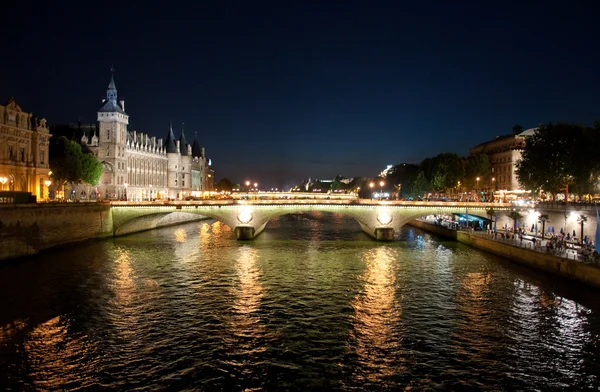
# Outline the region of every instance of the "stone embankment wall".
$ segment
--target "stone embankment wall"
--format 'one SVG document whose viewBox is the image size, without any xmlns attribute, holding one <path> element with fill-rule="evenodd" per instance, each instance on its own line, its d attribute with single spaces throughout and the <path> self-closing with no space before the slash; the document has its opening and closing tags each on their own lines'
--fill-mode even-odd
<svg viewBox="0 0 600 392">
<path fill-rule="evenodd" d="M 0 206 L 0 259 L 7 259 L 27 255 L 36 254 L 41 250 L 60 245 L 113 235 L 112 215 L 108 204 L 93 204 L 29 204 Z"/>
<path fill-rule="evenodd" d="M 42 204 L 0 205 L 0 260 L 8 259 L 35 254 L 42 250 L 57 246 L 93 239 L 98 239 L 114 236 L 111 205 L 102 203 L 60 204 Z M 173 213 L 165 215 L 140 219 L 131 223 L 120 235 L 204 219 L 207 218 L 195 214 L 177 213 Z"/>
<path fill-rule="evenodd" d="M 458 241 L 469 245 L 495 254 L 519 263 L 525 265 L 536 268 L 564 277 L 571 278 L 595 287 L 600 289 L 600 268 L 582 263 L 578 261 L 565 259 L 549 254 L 535 251 L 472 235 L 468 232 L 450 230 L 440 226 L 421 221 L 412 221 L 409 225 L 443 236 L 456 239 Z"/>
</svg>

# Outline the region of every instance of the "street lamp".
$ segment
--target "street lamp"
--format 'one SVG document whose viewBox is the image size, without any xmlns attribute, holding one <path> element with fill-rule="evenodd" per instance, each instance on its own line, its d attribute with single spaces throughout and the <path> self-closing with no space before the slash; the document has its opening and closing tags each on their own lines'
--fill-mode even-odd
<svg viewBox="0 0 600 392">
<path fill-rule="evenodd" d="M 480 177 L 478 177 L 476 178 L 477 184 L 476 193 L 480 192 L 479 191 L 479 185 Z M 477 198 L 479 199 L 478 195 Z"/>
<path fill-rule="evenodd" d="M 0 182 L 4 188 L 4 185 L 8 182 L 8 178 L 6 177 L 0 177 Z"/>
<path fill-rule="evenodd" d="M 380 181 L 379 186 L 380 184 L 380 200 L 382 197 L 382 188 L 385 184 L 385 182 L 384 181 Z"/>
<path fill-rule="evenodd" d="M 371 200 L 373 197 L 373 191 L 374 183 L 372 182 L 371 181 L 369 185 L 371 189 Z"/>
<path fill-rule="evenodd" d="M 254 184 L 255 194 L 255 199 L 257 199 L 258 187 L 257 189 L 258 183 L 255 182 Z"/>
<path fill-rule="evenodd" d="M 46 199 L 49 200 L 49 186 L 51 185 L 51 181 L 49 180 L 45 180 L 44 183 L 45 184 L 47 189 L 46 192 L 47 196 Z"/>
<path fill-rule="evenodd" d="M 495 179 L 496 181 L 495 177 L 492 177 L 492 202 L 494 201 L 495 185 Z"/>
</svg>

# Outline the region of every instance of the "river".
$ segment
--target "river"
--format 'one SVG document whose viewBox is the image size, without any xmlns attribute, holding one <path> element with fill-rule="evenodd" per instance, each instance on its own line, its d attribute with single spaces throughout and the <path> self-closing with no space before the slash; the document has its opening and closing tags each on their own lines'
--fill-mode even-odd
<svg viewBox="0 0 600 392">
<path fill-rule="evenodd" d="M 290 215 L 272 220 L 258 238 L 250 242 L 236 241 L 230 228 L 213 219 L 110 239 L 79 244 L 6 263 L 0 269 L 0 388 L 16 390 L 250 390 L 413 390 L 552 390 L 600 388 L 600 291 L 526 268 L 490 254 L 406 226 L 393 243 L 377 243 L 365 235 L 354 220 L 335 214 L 318 213 Z"/>
</svg>

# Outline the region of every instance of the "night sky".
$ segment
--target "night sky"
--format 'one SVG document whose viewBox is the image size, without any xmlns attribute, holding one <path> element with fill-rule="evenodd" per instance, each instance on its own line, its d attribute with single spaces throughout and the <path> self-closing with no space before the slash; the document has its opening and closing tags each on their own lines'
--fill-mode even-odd
<svg viewBox="0 0 600 392">
<path fill-rule="evenodd" d="M 175 7 L 176 2 L 144 3 L 144 7 L 103 0 L 93 7 L 47 1 L 34 8 L 31 3 L 14 1 L 3 6 L 0 101 L 14 96 L 23 109 L 48 119 L 49 123 L 94 122 L 114 66 L 116 86 L 130 116 L 130 128 L 165 138 L 171 121 L 177 137 L 183 121 L 187 138 L 191 141 L 195 132 L 213 163 L 217 179 L 226 177 L 234 181 L 249 179 L 268 187 L 289 185 L 309 177 L 330 179 L 339 174 L 347 177 L 376 175 L 388 164 L 417 162 L 445 151 L 467 156 L 469 147 L 510 132 L 515 123 L 530 128 L 542 122 L 570 121 L 591 124 L 600 117 L 600 32 L 597 2 L 464 2 L 353 2 L 325 3 L 318 2 L 204 1 L 192 8 Z"/>
</svg>

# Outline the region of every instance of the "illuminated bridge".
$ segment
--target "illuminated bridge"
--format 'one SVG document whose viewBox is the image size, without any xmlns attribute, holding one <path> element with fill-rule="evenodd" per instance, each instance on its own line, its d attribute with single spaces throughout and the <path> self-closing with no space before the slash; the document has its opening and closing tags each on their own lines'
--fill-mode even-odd
<svg viewBox="0 0 600 392">
<path fill-rule="evenodd" d="M 404 201 L 376 201 L 352 198 L 308 199 L 288 199 L 282 198 L 266 200 L 258 198 L 247 200 L 174 201 L 170 202 L 111 202 L 114 236 L 139 231 L 140 226 L 151 228 L 159 226 L 161 221 L 171 214 L 195 214 L 221 221 L 234 231 L 237 239 L 244 240 L 252 239 L 262 232 L 269 220 L 283 215 L 315 211 L 338 213 L 354 218 L 359 224 L 363 231 L 377 240 L 392 240 L 396 232 L 405 224 L 420 217 L 435 214 L 465 213 L 466 209 L 471 214 L 485 217 L 489 208 L 501 214 L 514 209 L 518 210 L 532 208 L 528 206 L 516 206 L 512 204 L 485 203 Z"/>
</svg>

